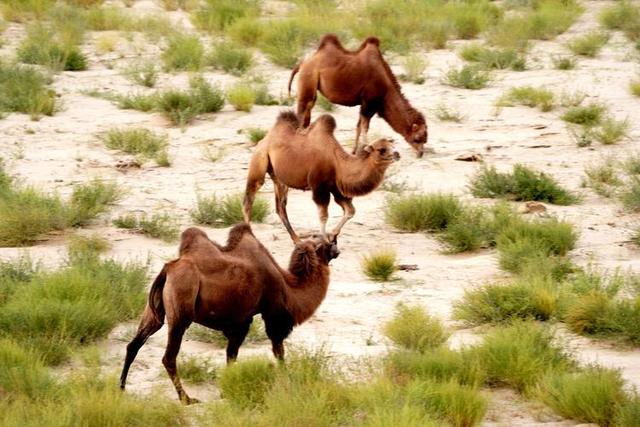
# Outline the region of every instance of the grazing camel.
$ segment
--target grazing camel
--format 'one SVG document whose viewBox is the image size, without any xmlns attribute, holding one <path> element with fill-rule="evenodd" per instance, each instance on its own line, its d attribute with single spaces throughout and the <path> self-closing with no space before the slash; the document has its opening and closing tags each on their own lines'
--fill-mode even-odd
<svg viewBox="0 0 640 427">
<path fill-rule="evenodd" d="M 299 131 L 297 117 L 293 111 L 285 111 L 280 114 L 274 126 L 256 147 L 250 162 L 243 206 L 244 221 L 248 223 L 255 194 L 264 183 L 265 175 L 269 174 L 274 184 L 275 199 L 277 212 L 294 243 L 301 241 L 290 224 L 286 209 L 288 188 L 312 191 L 313 199 L 318 208 L 321 227 L 320 233 L 328 241 L 339 234 L 342 227 L 356 213 L 352 201 L 353 197 L 365 195 L 376 189 L 383 180 L 385 172 L 392 162 L 399 159 L 399 153 L 393 149 L 393 141 L 386 139 L 380 139 L 365 147 L 356 155 L 348 154 L 334 137 L 334 132 L 336 125 L 334 118 L 327 114 L 321 116 L 305 131 Z M 343 209 L 343 217 L 328 237 L 326 230 L 326 224 L 331 193 L 336 203 Z"/>
<path fill-rule="evenodd" d="M 424 115 L 412 107 L 402 93 L 399 83 L 380 52 L 378 38 L 368 37 L 356 51 L 348 51 L 341 44 L 337 36 L 333 34 L 324 35 L 316 52 L 293 69 L 290 78 L 288 86 L 289 94 L 294 76 L 298 73 L 297 113 L 300 126 L 306 127 L 310 124 L 311 111 L 316 101 L 318 90 L 332 103 L 348 106 L 361 105 L 353 153 L 357 152 L 361 132 L 366 146 L 370 119 L 377 113 L 381 117 L 397 132 L 402 135 L 416 152 L 418 157 L 422 157 L 428 134 L 427 124 Z"/>
<path fill-rule="evenodd" d="M 197 403 L 183 389 L 177 372 L 176 361 L 184 332 L 194 322 L 223 332 L 228 340 L 226 351 L 227 363 L 235 360 L 255 315 L 261 313 L 264 320 L 267 335 L 272 343 L 272 352 L 281 361 L 284 357 L 283 342 L 295 326 L 304 322 L 313 314 L 325 297 L 329 282 L 329 262 L 339 255 L 336 241 L 328 243 L 321 240 L 307 240 L 296 245 L 292 253 L 288 270 L 281 269 L 269 252 L 254 236 L 248 224 L 238 224 L 229 231 L 227 245 L 223 247 L 210 240 L 204 232 L 197 228 L 189 228 L 182 233 L 178 259 L 165 264 L 152 285 L 147 304 L 136 335 L 128 345 L 120 382 L 121 389 L 125 388 L 128 371 L 139 350 L 149 337 L 160 329 L 166 316 L 168 327 L 168 342 L 162 361 L 182 402 L 186 404 Z"/>
</svg>

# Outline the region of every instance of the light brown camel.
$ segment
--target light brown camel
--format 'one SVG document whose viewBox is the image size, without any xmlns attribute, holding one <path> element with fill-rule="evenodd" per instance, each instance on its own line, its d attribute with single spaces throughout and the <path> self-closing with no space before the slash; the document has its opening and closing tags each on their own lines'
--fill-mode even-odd
<svg viewBox="0 0 640 427">
<path fill-rule="evenodd" d="M 357 152 L 361 132 L 366 146 L 370 119 L 377 113 L 381 117 L 397 132 L 402 135 L 416 152 L 418 157 L 422 157 L 428 134 L 427 124 L 423 114 L 413 108 L 403 94 L 396 78 L 380 52 L 378 38 L 368 37 L 356 51 L 349 51 L 344 48 L 335 34 L 324 35 L 316 52 L 293 69 L 288 83 L 289 95 L 294 76 L 298 73 L 297 112 L 300 126 L 306 127 L 310 124 L 311 111 L 316 101 L 318 90 L 332 103 L 348 106 L 360 105 L 360 111 L 353 153 Z"/>
<path fill-rule="evenodd" d="M 352 203 L 353 197 L 365 195 L 376 189 L 383 180 L 385 172 L 392 162 L 399 159 L 399 154 L 394 150 L 392 140 L 380 139 L 365 147 L 356 155 L 348 154 L 334 137 L 336 123 L 332 116 L 327 114 L 320 116 L 305 132 L 297 129 L 297 118 L 293 111 L 285 111 L 280 114 L 274 126 L 256 147 L 250 162 L 243 206 L 244 221 L 249 223 L 252 205 L 257 191 L 264 184 L 265 174 L 269 174 L 274 184 L 276 208 L 278 214 L 294 242 L 301 241 L 289 222 L 286 209 L 288 188 L 312 191 L 313 199 L 318 208 L 321 227 L 319 232 L 329 241 L 340 233 L 341 228 L 356 213 Z M 336 203 L 343 209 L 343 216 L 330 235 L 326 235 L 326 224 L 331 193 Z"/>
<path fill-rule="evenodd" d="M 272 352 L 281 361 L 284 357 L 283 342 L 295 326 L 307 320 L 315 311 L 325 297 L 329 282 L 329 262 L 340 254 L 336 242 L 327 243 L 321 239 L 307 240 L 296 245 L 292 253 L 288 270 L 281 269 L 269 252 L 254 236 L 248 224 L 237 224 L 229 233 L 227 245 L 223 247 L 210 240 L 202 230 L 191 227 L 182 233 L 179 258 L 166 264 L 152 285 L 147 304 L 136 335 L 128 345 L 120 381 L 121 389 L 125 388 L 128 371 L 139 350 L 149 337 L 160 329 L 166 316 L 168 327 L 167 347 L 162 361 L 182 402 L 188 404 L 197 402 L 184 391 L 177 372 L 176 361 L 184 332 L 194 322 L 223 332 L 228 340 L 226 351 L 227 363 L 235 360 L 255 315 L 261 312 L 267 335 L 272 343 Z"/>
</svg>

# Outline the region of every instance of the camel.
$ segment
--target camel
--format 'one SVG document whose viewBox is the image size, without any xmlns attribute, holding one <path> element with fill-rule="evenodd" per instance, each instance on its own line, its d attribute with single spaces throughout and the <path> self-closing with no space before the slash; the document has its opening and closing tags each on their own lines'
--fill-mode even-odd
<svg viewBox="0 0 640 427">
<path fill-rule="evenodd" d="M 230 230 L 226 246 L 221 246 L 210 240 L 204 232 L 197 228 L 189 228 L 182 233 L 178 259 L 165 264 L 151 287 L 147 305 L 142 316 L 136 335 L 128 345 L 120 382 L 121 389 L 125 388 L 128 371 L 138 352 L 148 338 L 160 329 L 166 316 L 168 327 L 168 341 L 162 361 L 173 383 L 181 402 L 186 404 L 197 403 L 197 399 L 190 398 L 182 387 L 177 370 L 176 361 L 184 332 L 193 322 L 222 331 L 228 340 L 226 354 L 228 364 L 235 360 L 255 315 L 260 313 L 264 321 L 267 335 L 271 341 L 273 354 L 281 362 L 284 358 L 284 341 L 295 326 L 304 322 L 314 313 L 325 297 L 329 282 L 329 262 L 340 254 L 336 241 L 327 243 L 320 239 L 306 240 L 296 245 L 291 255 L 289 269 L 285 270 L 278 265 L 269 252 L 254 236 L 248 224 L 238 224 Z"/>
<path fill-rule="evenodd" d="M 295 244 L 301 240 L 290 225 L 286 209 L 288 188 L 312 191 L 313 200 L 318 208 L 321 227 L 320 233 L 328 242 L 339 234 L 345 223 L 355 215 L 355 209 L 351 201 L 354 197 L 368 194 L 380 185 L 389 166 L 400 157 L 393 147 L 393 141 L 386 139 L 380 139 L 365 147 L 356 155 L 348 154 L 334 137 L 336 123 L 333 117 L 327 114 L 321 116 L 305 131 L 298 130 L 298 118 L 293 111 L 283 111 L 279 116 L 274 126 L 256 147 L 250 162 L 243 206 L 244 221 L 249 223 L 251 210 L 256 193 L 264 183 L 265 175 L 269 174 L 274 184 L 276 211 Z M 336 203 L 343 209 L 343 217 L 330 234 L 325 233 L 328 216 L 328 207 L 332 193 Z"/>
<path fill-rule="evenodd" d="M 297 113 L 300 126 L 305 128 L 310 124 L 311 111 L 316 101 L 318 90 L 332 103 L 348 106 L 360 105 L 360 110 L 353 153 L 357 153 L 361 132 L 366 146 L 370 119 L 377 113 L 381 117 L 397 132 L 402 135 L 416 152 L 418 157 L 422 157 L 428 134 L 427 124 L 424 115 L 412 107 L 403 94 L 396 78 L 380 52 L 380 41 L 374 37 L 367 38 L 356 51 L 349 51 L 344 48 L 335 34 L 328 34 L 322 37 L 319 47 L 313 55 L 296 66 L 292 71 L 288 86 L 289 96 L 294 76 L 298 73 Z"/>
</svg>

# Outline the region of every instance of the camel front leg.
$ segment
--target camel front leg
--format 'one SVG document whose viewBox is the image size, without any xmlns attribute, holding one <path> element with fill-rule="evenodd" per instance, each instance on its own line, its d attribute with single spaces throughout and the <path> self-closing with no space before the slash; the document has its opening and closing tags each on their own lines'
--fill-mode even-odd
<svg viewBox="0 0 640 427">
<path fill-rule="evenodd" d="M 357 124 L 356 129 L 356 133 L 354 145 L 352 152 L 352 154 L 356 154 L 358 149 L 359 142 L 361 131 L 362 121 L 362 117 L 360 114 Z"/>
<path fill-rule="evenodd" d="M 190 398 L 184 389 L 178 375 L 176 361 L 180 348 L 183 335 L 188 325 L 183 323 L 169 324 L 168 338 L 166 350 L 162 362 L 175 388 L 181 402 L 187 405 L 200 402 L 196 399 Z"/>
<path fill-rule="evenodd" d="M 234 329 L 225 331 L 223 332 L 225 336 L 228 340 L 226 351 L 226 359 L 227 365 L 235 361 L 237 357 L 239 349 L 246 337 L 250 328 L 252 322 L 252 318 L 250 321 L 245 323 Z"/>
<path fill-rule="evenodd" d="M 323 188 L 318 188 L 314 190 L 313 199 L 317 206 L 320 224 L 320 232 L 323 239 L 327 240 L 326 228 L 326 224 L 328 219 L 328 207 L 330 200 L 330 192 Z"/>
<path fill-rule="evenodd" d="M 278 215 L 294 243 L 294 244 L 300 242 L 300 238 L 293 229 L 288 218 L 286 207 L 288 198 L 288 187 L 280 182 L 278 181 L 276 177 L 272 175 L 271 177 L 274 183 L 274 188 L 276 208 Z"/>
<path fill-rule="evenodd" d="M 336 196 L 334 193 L 334 199 L 338 205 L 340 205 L 343 210 L 343 216 L 340 221 L 333 230 L 329 237 L 329 241 L 333 241 L 337 237 L 341 231 L 342 227 L 355 215 L 355 209 L 352 203 L 352 199 L 341 196 Z"/>
</svg>

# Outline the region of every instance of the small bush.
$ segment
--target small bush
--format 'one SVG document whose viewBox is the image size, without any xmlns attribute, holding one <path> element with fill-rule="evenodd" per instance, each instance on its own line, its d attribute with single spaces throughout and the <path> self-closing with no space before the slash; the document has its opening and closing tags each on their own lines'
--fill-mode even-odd
<svg viewBox="0 0 640 427">
<path fill-rule="evenodd" d="M 388 281 L 393 275 L 397 269 L 397 261 L 395 251 L 389 250 L 379 250 L 377 251 L 371 252 L 363 257 L 362 262 L 362 269 L 366 276 L 375 281 Z"/>
<path fill-rule="evenodd" d="M 471 180 L 470 187 L 472 194 L 476 197 L 499 198 L 507 198 L 515 200 L 533 200 L 547 202 L 559 205 L 568 205 L 578 201 L 577 197 L 563 188 L 551 177 L 544 173 L 533 170 L 522 165 L 514 165 L 512 173 L 500 173 L 493 167 L 483 167 Z"/>
<path fill-rule="evenodd" d="M 636 175 L 640 175 L 640 153 L 636 153 L 634 154 L 630 154 L 624 163 L 624 168 L 627 174 L 632 176 Z"/>
<path fill-rule="evenodd" d="M 549 372 L 560 371 L 571 367 L 572 363 L 561 347 L 553 343 L 553 336 L 547 328 L 530 322 L 517 322 L 512 325 L 496 328 L 484 337 L 482 344 L 471 349 L 472 354 L 486 370 L 487 375 L 486 382 L 488 386 L 498 386 L 505 385 L 510 386 L 523 393 L 531 393 L 533 389 Z"/>
<path fill-rule="evenodd" d="M 145 215 L 139 216 L 132 214 L 128 214 L 117 218 L 113 222 L 116 227 L 121 228 L 128 229 L 141 234 L 154 238 L 159 238 L 167 242 L 173 242 L 179 237 L 179 226 L 176 219 L 168 214 L 153 214 L 150 218 Z"/>
<path fill-rule="evenodd" d="M 167 47 L 163 52 L 161 57 L 164 63 L 164 66 L 167 71 L 197 71 L 201 69 L 204 61 L 204 49 L 198 37 L 179 33 L 169 38 Z"/>
<path fill-rule="evenodd" d="M 585 172 L 586 178 L 584 181 L 584 185 L 590 187 L 598 194 L 605 197 L 611 197 L 615 191 L 622 183 L 621 179 L 619 177 L 616 169 L 616 165 L 610 158 L 601 163 L 592 165 L 585 167 Z"/>
<path fill-rule="evenodd" d="M 186 91 L 172 90 L 168 90 L 161 93 L 157 99 L 157 108 L 165 114 L 174 125 L 185 126 L 202 113 L 219 111 L 224 106 L 224 93 L 218 87 L 210 85 L 203 77 L 195 77 L 190 80 L 190 90 Z"/>
<path fill-rule="evenodd" d="M 636 212 L 640 212 L 640 176 L 633 176 L 629 181 L 623 188 L 620 195 L 621 200 L 625 208 L 630 211 Z"/>
<path fill-rule="evenodd" d="M 256 94 L 252 87 L 244 83 L 237 83 L 226 90 L 226 97 L 230 104 L 238 111 L 250 112 L 256 100 Z"/>
<path fill-rule="evenodd" d="M 145 61 L 143 62 L 137 62 L 128 67 L 125 71 L 125 76 L 132 81 L 140 85 L 147 87 L 154 87 L 158 79 L 158 71 L 155 64 L 150 61 Z"/>
<path fill-rule="evenodd" d="M 640 97 L 640 80 L 633 80 L 631 81 L 630 82 L 629 87 L 631 94 L 637 97 Z"/>
<path fill-rule="evenodd" d="M 634 396 L 618 406 L 618 410 L 615 417 L 613 424 L 615 426 L 632 426 L 638 424 L 638 421 L 640 421 L 640 397 L 635 393 Z"/>
<path fill-rule="evenodd" d="M 215 195 L 211 197 L 198 197 L 197 205 L 195 209 L 191 211 L 192 218 L 196 223 L 206 225 L 217 227 L 227 227 L 243 221 L 242 204 L 244 194 L 240 193 L 226 196 L 219 200 Z M 260 198 L 256 198 L 252 207 L 251 216 L 252 221 L 258 223 L 263 223 L 269 212 L 269 205 L 267 201 Z"/>
<path fill-rule="evenodd" d="M 540 385 L 538 395 L 542 401 L 562 416 L 583 422 L 592 423 L 602 426 L 614 426 L 614 418 L 618 409 L 627 400 L 623 387 L 624 383 L 619 372 L 614 370 L 598 367 L 589 367 L 585 371 L 576 373 L 563 373 L 553 372 L 546 376 Z"/>
<path fill-rule="evenodd" d="M 421 352 L 425 352 L 438 347 L 447 341 L 449 335 L 446 331 L 440 320 L 427 314 L 423 308 L 418 306 L 406 306 L 401 304 L 397 306 L 395 317 L 385 324 L 383 329 L 386 336 L 397 345 L 404 348 Z"/>
<path fill-rule="evenodd" d="M 157 134 L 147 129 L 141 128 L 134 128 L 122 129 L 114 128 L 99 136 L 99 137 L 109 149 L 119 150 L 129 154 L 139 155 L 143 159 L 151 158 L 161 161 L 167 157 L 168 136 Z"/>
<path fill-rule="evenodd" d="M 275 367 L 269 360 L 261 358 L 254 358 L 241 361 L 226 367 L 220 374 L 218 381 L 218 385 L 225 398 L 235 405 L 245 408 L 251 408 L 262 405 L 264 401 L 266 393 L 273 383 L 276 375 Z"/>
<path fill-rule="evenodd" d="M 185 357 L 178 361 L 179 372 L 180 378 L 187 382 L 195 384 L 199 384 L 207 382 L 211 382 L 215 380 L 217 376 L 217 372 L 215 368 L 208 359 L 195 357 Z"/>
<path fill-rule="evenodd" d="M 211 65 L 233 75 L 240 76 L 246 73 L 246 72 L 252 65 L 253 57 L 250 51 L 240 48 L 228 43 L 222 43 L 215 45 L 211 53 L 210 60 Z"/>
<path fill-rule="evenodd" d="M 568 44 L 568 48 L 575 54 L 590 57 L 595 57 L 601 49 L 609 40 L 609 34 L 602 32 L 592 32 L 585 35 L 572 39 Z"/>
<path fill-rule="evenodd" d="M 72 226 L 79 226 L 87 224 L 88 222 L 106 211 L 108 206 L 116 202 L 121 197 L 121 192 L 116 183 L 111 183 L 103 181 L 99 179 L 95 179 L 87 183 L 75 186 L 71 196 L 69 211 L 69 224 Z"/>
<path fill-rule="evenodd" d="M 487 323 L 497 323 L 508 322 L 514 319 L 531 320 L 549 320 L 555 312 L 558 296 L 550 282 L 539 278 L 525 278 L 506 285 L 486 285 L 477 289 L 465 291 L 463 298 L 454 304 L 454 318 L 464 321 L 466 324 L 475 326 Z"/>
<path fill-rule="evenodd" d="M 618 121 L 611 117 L 608 117 L 603 120 L 598 129 L 595 130 L 594 135 L 595 139 L 604 145 L 609 145 L 617 143 L 628 136 L 629 124 L 628 120 Z"/>
<path fill-rule="evenodd" d="M 623 30 L 631 37 L 640 27 L 640 9 L 632 3 L 627 1 L 621 1 L 603 10 L 599 17 L 602 25 L 611 30 Z"/>
<path fill-rule="evenodd" d="M 519 52 L 514 49 L 493 49 L 482 46 L 479 44 L 475 43 L 466 45 L 460 50 L 460 56 L 467 61 L 475 62 L 487 69 L 511 69 L 515 71 L 522 71 L 526 69 L 526 60 Z"/>
<path fill-rule="evenodd" d="M 492 239 L 487 212 L 483 208 L 475 207 L 464 207 L 448 224 L 442 235 L 440 236 L 440 240 L 446 244 L 448 253 L 456 253 L 475 250 L 488 245 L 490 240 Z"/>
<path fill-rule="evenodd" d="M 438 119 L 438 120 L 443 121 L 449 121 L 457 123 L 460 123 L 466 119 L 465 115 L 443 103 L 439 103 L 436 107 L 434 113 Z"/>
<path fill-rule="evenodd" d="M 194 13 L 193 18 L 193 22 L 199 29 L 212 32 L 219 32 L 223 31 L 242 18 L 256 16 L 260 14 L 260 5 L 258 1 L 254 0 L 206 0 Z"/>
<path fill-rule="evenodd" d="M 87 254 L 100 254 L 110 249 L 110 242 L 97 234 L 88 236 L 76 235 L 72 236 L 68 245 L 68 252 L 71 259 L 77 259 Z"/>
<path fill-rule="evenodd" d="M 572 57 L 552 56 L 552 62 L 555 69 L 562 70 L 573 70 L 576 66 L 576 59 Z"/>
<path fill-rule="evenodd" d="M 446 73 L 443 83 L 453 87 L 460 88 L 470 89 L 474 90 L 481 89 L 487 86 L 491 79 L 490 73 L 477 66 L 470 65 L 466 65 L 459 69 L 451 69 Z"/>
<path fill-rule="evenodd" d="M 497 101 L 497 105 L 504 106 L 522 105 L 533 108 L 537 107 L 544 112 L 552 110 L 554 107 L 554 93 L 543 88 L 536 88 L 529 86 L 513 87 Z"/>
<path fill-rule="evenodd" d="M 391 197 L 387 200 L 385 208 L 386 221 L 396 228 L 401 230 L 413 232 L 425 230 L 426 231 L 439 231 L 444 230 L 447 226 L 458 214 L 462 210 L 461 205 L 457 198 L 450 194 L 441 194 L 427 194 Z"/>
<path fill-rule="evenodd" d="M 408 81 L 417 84 L 422 84 L 425 82 L 424 73 L 427 65 L 426 61 L 419 56 L 413 55 L 405 57 L 403 64 L 404 74 L 400 77 L 406 81 Z"/>
<path fill-rule="evenodd" d="M 17 54 L 18 60 L 24 63 L 43 65 L 55 71 L 81 71 L 87 69 L 87 59 L 85 56 L 74 43 L 67 41 L 61 41 L 59 36 L 53 29 L 38 25 L 29 29 L 27 36 L 18 47 Z"/>
<path fill-rule="evenodd" d="M 267 130 L 260 128 L 251 127 L 246 129 L 250 142 L 254 144 L 254 145 L 261 141 L 266 135 L 267 134 Z"/>
<path fill-rule="evenodd" d="M 30 114 L 33 119 L 37 119 L 42 115 L 53 115 L 57 107 L 56 93 L 47 87 L 51 80 L 40 72 L 30 67 L 15 65 L 5 65 L 0 60 L 0 112 L 20 112 Z"/>
</svg>

